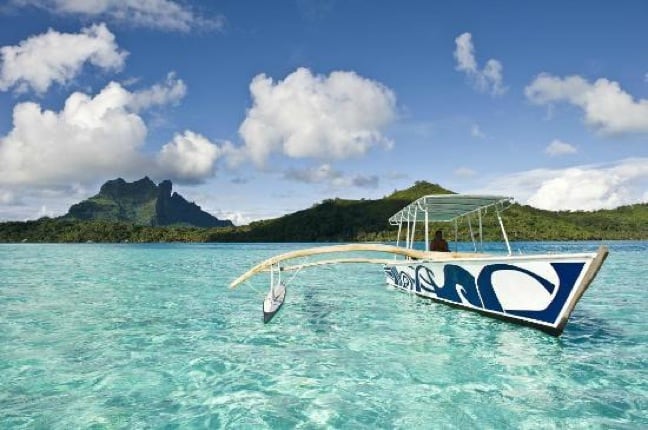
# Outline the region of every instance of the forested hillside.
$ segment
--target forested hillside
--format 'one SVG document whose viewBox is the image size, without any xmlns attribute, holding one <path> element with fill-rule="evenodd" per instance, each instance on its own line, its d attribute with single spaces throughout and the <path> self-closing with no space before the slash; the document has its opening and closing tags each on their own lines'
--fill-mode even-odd
<svg viewBox="0 0 648 430">
<path fill-rule="evenodd" d="M 420 181 L 408 189 L 397 191 L 383 198 L 375 200 L 358 200 L 328 199 L 309 208 L 274 219 L 255 222 L 245 226 L 216 228 L 201 228 L 178 225 L 150 226 L 100 220 L 86 221 L 44 218 L 36 221 L 0 223 L 0 242 L 167 242 L 171 241 L 204 242 L 318 242 L 345 241 L 392 241 L 396 239 L 396 228 L 386 222 L 390 216 L 417 198 L 427 194 L 452 193 L 438 185 Z M 515 204 L 502 213 L 510 240 L 585 240 L 648 239 L 648 203 L 643 203 L 614 209 L 589 212 L 553 212 Z M 484 240 L 501 240 L 501 232 L 495 216 L 484 216 Z M 430 229 L 442 228 L 450 240 L 454 237 L 454 226 L 447 224 L 433 224 Z M 459 240 L 469 240 L 467 222 L 459 223 Z M 421 228 L 415 239 L 422 240 Z"/>
<path fill-rule="evenodd" d="M 387 223 L 388 218 L 415 199 L 428 194 L 444 194 L 452 193 L 436 184 L 419 181 L 414 186 L 377 200 L 353 200 L 329 199 L 306 210 L 297 212 L 275 219 L 257 222 L 244 227 L 214 231 L 208 235 L 208 241 L 289 241 L 392 241 L 396 239 L 397 229 Z M 547 211 L 516 204 L 511 205 L 502 215 L 510 240 L 579 240 L 648 239 L 648 204 L 644 203 L 615 209 L 590 212 Z M 501 231 L 496 217 L 492 213 L 483 219 L 484 240 L 502 240 Z M 430 225 L 430 230 L 443 229 L 449 238 L 454 238 L 454 225 L 443 223 Z M 461 240 L 470 240 L 468 225 L 465 221 L 458 224 L 458 235 Z M 423 228 L 416 235 L 417 240 L 423 240 Z M 476 220 L 473 219 L 473 229 L 476 230 Z"/>
</svg>

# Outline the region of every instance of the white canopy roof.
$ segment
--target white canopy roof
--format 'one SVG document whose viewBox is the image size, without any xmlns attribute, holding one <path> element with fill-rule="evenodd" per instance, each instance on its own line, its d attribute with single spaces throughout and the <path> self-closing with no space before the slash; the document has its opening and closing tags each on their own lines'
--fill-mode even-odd
<svg viewBox="0 0 648 430">
<path fill-rule="evenodd" d="M 403 222 L 421 221 L 425 221 L 425 214 L 427 211 L 429 222 L 449 222 L 466 215 L 493 207 L 501 211 L 507 208 L 513 201 L 512 197 L 484 195 L 439 194 L 437 195 L 429 195 L 422 197 L 411 203 L 389 218 L 389 223 L 393 225 L 398 225 Z"/>
</svg>

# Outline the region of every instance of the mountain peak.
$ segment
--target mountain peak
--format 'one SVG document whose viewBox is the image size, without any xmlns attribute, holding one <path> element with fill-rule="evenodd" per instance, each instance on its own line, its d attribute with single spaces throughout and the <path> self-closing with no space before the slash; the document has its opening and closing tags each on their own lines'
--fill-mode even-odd
<svg viewBox="0 0 648 430">
<path fill-rule="evenodd" d="M 151 198 L 157 194 L 157 185 L 147 177 L 141 179 L 130 183 L 121 178 L 108 181 L 101 186 L 99 194 L 100 195 L 110 198 L 118 198 L 119 196 L 128 195 L 134 198 L 145 200 L 146 199 Z"/>
<path fill-rule="evenodd" d="M 130 183 L 121 178 L 110 180 L 102 185 L 98 194 L 72 206 L 63 218 L 85 220 L 98 220 L 133 223 L 140 225 L 160 225 L 183 224 L 201 227 L 221 227 L 234 225 L 228 220 L 220 220 L 204 211 L 196 204 L 187 202 L 182 196 L 172 191 L 173 183 L 169 180 L 164 180 L 157 186 L 148 176 Z"/>
<path fill-rule="evenodd" d="M 446 189 L 437 184 L 432 183 L 422 180 L 416 181 L 414 185 L 404 190 L 396 190 L 385 199 L 394 200 L 402 200 L 413 201 L 423 196 L 431 194 L 455 194 L 454 192 Z"/>
</svg>

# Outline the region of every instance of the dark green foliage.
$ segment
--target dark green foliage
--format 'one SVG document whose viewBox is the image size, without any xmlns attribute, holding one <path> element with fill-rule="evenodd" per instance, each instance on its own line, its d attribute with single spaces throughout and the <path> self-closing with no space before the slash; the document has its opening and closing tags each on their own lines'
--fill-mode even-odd
<svg viewBox="0 0 648 430">
<path fill-rule="evenodd" d="M 200 228 L 177 225 L 167 226 L 146 226 L 131 222 L 127 223 L 102 220 L 86 221 L 44 218 L 37 221 L 0 223 L 0 242 L 181 242 L 311 242 L 334 241 L 392 241 L 396 239 L 397 228 L 388 225 L 387 219 L 415 199 L 427 194 L 450 192 L 436 185 L 418 181 L 414 186 L 378 200 L 355 200 L 329 199 L 308 209 L 300 211 L 275 219 L 259 221 L 243 227 Z M 601 210 L 593 212 L 554 212 L 536 209 L 529 206 L 513 205 L 502 214 L 510 240 L 577 240 L 648 239 L 648 204 L 644 203 L 608 210 Z M 501 232 L 496 218 L 492 211 L 483 218 L 484 241 L 501 240 Z M 446 223 L 430 224 L 430 231 L 442 229 L 449 240 L 454 239 L 454 225 Z M 462 221 L 458 226 L 459 240 L 469 240 L 468 222 Z M 423 240 L 423 228 L 418 228 L 415 240 Z M 473 231 L 477 232 L 477 220 L 473 218 L 472 223 Z"/>
<path fill-rule="evenodd" d="M 423 196 L 433 194 L 455 194 L 455 193 L 442 187 L 437 184 L 432 184 L 425 181 L 416 181 L 413 186 L 404 190 L 396 190 L 390 195 L 384 198 L 392 200 L 401 200 L 406 201 L 407 204 Z"/>
<path fill-rule="evenodd" d="M 402 208 L 423 195 L 453 193 L 435 184 L 417 180 L 415 185 L 405 190 L 397 191 L 380 200 L 353 200 L 329 199 L 311 208 L 275 219 L 256 222 L 244 227 L 222 230 L 214 230 L 208 237 L 208 241 L 241 242 L 308 242 L 331 241 L 396 241 L 397 227 L 389 226 L 387 222 L 388 218 Z M 510 240 L 589 240 L 612 239 L 648 239 L 648 203 L 592 212 L 552 212 L 514 204 L 502 214 Z M 501 230 L 495 215 L 492 211 L 483 218 L 484 240 L 502 240 Z M 434 223 L 430 225 L 430 232 L 440 229 L 444 231 L 447 238 L 454 239 L 454 225 L 447 223 Z M 462 220 L 458 226 L 458 240 L 471 240 L 467 220 Z M 424 240 L 424 230 L 420 226 L 415 236 L 416 240 Z M 477 234 L 479 221 L 471 219 L 473 231 Z"/>
<path fill-rule="evenodd" d="M 231 230 L 218 230 L 209 236 L 208 241 L 249 242 L 324 242 L 390 240 L 395 239 L 395 230 L 389 226 L 387 221 L 389 217 L 412 201 L 424 195 L 433 194 L 446 194 L 451 192 L 437 185 L 422 181 L 417 181 L 414 186 L 404 190 L 396 191 L 390 195 L 378 200 L 359 200 L 327 199 L 311 208 L 286 215 L 277 219 L 267 220 L 252 223 L 248 226 Z"/>
<path fill-rule="evenodd" d="M 387 219 L 407 203 L 403 201 L 386 199 L 376 200 L 347 200 L 336 199 L 326 200 L 310 209 L 300 211 L 275 219 L 252 223 L 245 229 L 241 228 L 227 231 L 215 231 L 209 240 L 222 241 L 294 242 L 299 241 L 311 242 L 324 241 L 338 241 L 366 239 L 366 233 L 383 231 L 387 226 Z"/>
<path fill-rule="evenodd" d="M 142 242 L 204 242 L 210 229 L 194 227 L 172 226 L 157 227 L 105 221 L 81 221 L 43 218 L 36 221 L 20 222 L 8 222 L 0 224 L 0 242 L 55 243 L 106 242 L 118 243 L 123 242 L 137 243 Z"/>
<path fill-rule="evenodd" d="M 202 227 L 218 227 L 233 226 L 229 220 L 220 220 L 205 212 L 194 203 L 190 203 L 177 193 L 171 193 L 172 187 L 171 181 L 165 180 L 157 186 L 147 177 L 146 177 L 132 183 L 127 182 L 120 178 L 106 182 L 101 188 L 98 194 L 86 200 L 72 206 L 63 219 L 73 220 L 119 222 L 148 226 L 163 226 L 179 224 Z"/>
</svg>

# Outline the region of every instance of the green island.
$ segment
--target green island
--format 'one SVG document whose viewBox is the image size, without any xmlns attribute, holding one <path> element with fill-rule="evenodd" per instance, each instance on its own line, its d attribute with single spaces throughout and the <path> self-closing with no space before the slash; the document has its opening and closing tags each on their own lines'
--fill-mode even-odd
<svg viewBox="0 0 648 430">
<path fill-rule="evenodd" d="M 148 177 L 130 184 L 120 179 L 107 182 L 96 196 L 72 206 L 67 214 L 58 218 L 43 218 L 33 221 L 0 223 L 0 243 L 34 243 L 125 242 L 133 243 L 152 242 L 332 242 L 395 241 L 397 229 L 387 223 L 387 219 L 401 208 L 423 195 L 453 193 L 441 186 L 424 181 L 418 181 L 408 189 L 396 191 L 380 199 L 368 200 L 327 199 L 307 209 L 288 214 L 278 218 L 254 222 L 244 226 L 234 226 L 229 220 L 220 220 L 202 211 L 199 206 L 188 202 L 176 193 L 171 194 L 171 181 L 164 181 L 157 186 Z M 510 240 L 648 240 L 648 202 L 607 210 L 590 211 L 546 211 L 524 205 L 514 204 L 505 211 L 503 217 Z M 484 240 L 501 240 L 501 234 L 495 215 L 484 217 Z M 453 226 L 446 224 L 431 224 L 431 230 L 442 228 L 450 240 L 454 234 Z M 467 240 L 469 236 L 467 224 L 459 224 L 459 240 Z M 422 241 L 422 231 L 415 238 Z"/>
</svg>

